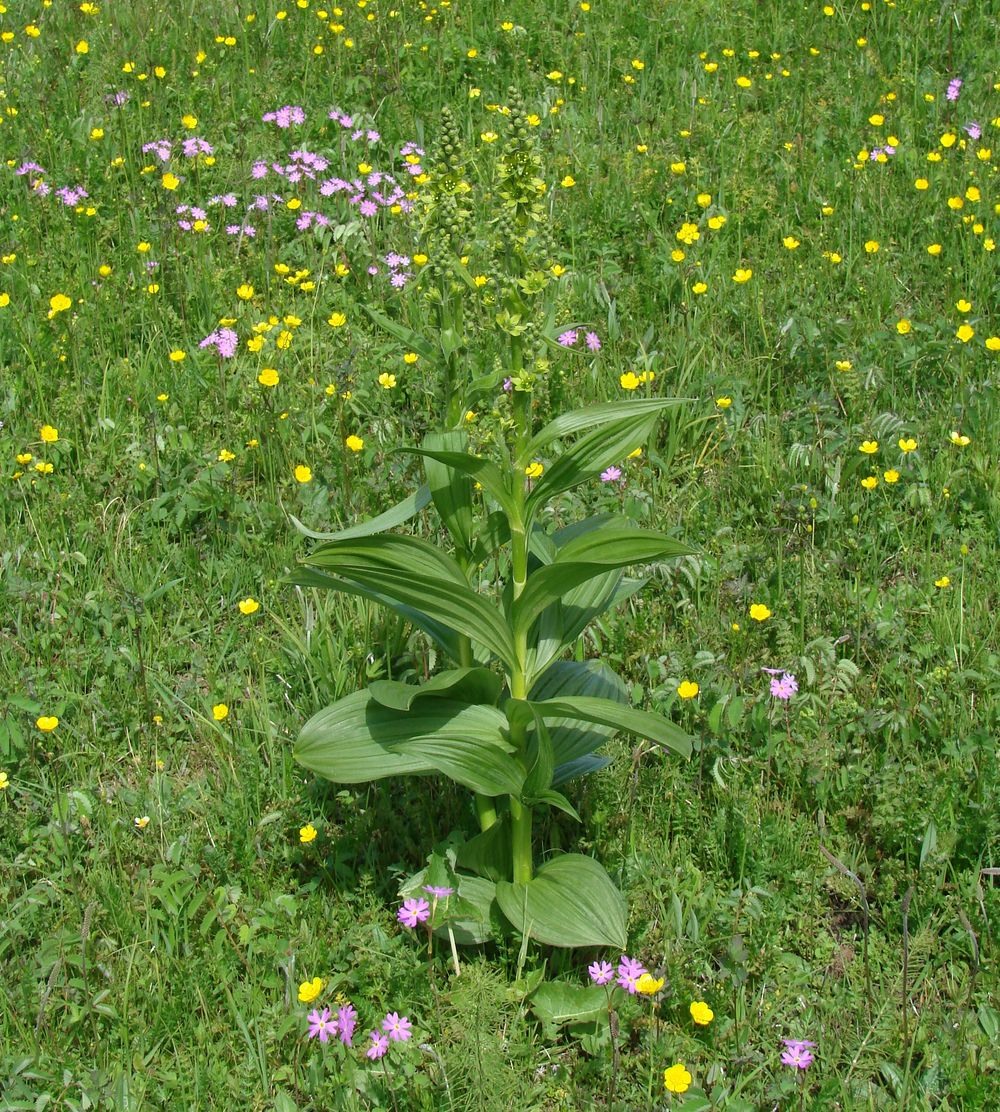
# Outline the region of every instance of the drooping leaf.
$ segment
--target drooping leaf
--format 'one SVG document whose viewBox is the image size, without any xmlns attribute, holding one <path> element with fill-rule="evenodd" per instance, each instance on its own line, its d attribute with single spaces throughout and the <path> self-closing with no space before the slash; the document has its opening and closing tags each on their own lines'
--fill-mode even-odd
<svg viewBox="0 0 1000 1112">
<path fill-rule="evenodd" d="M 510 531 L 508 517 L 501 511 L 497 510 L 490 513 L 485 522 L 477 531 L 476 537 L 470 554 L 474 564 L 482 564 L 493 557 L 501 546 L 509 542 L 510 538 Z"/>
<path fill-rule="evenodd" d="M 502 881 L 496 885 L 496 898 L 503 913 L 516 929 L 544 944 L 568 948 L 602 946 L 624 949 L 627 944 L 625 900 L 601 865 L 592 858 L 576 854 L 562 854 L 550 860 L 539 869 L 533 879 L 525 884 Z"/>
<path fill-rule="evenodd" d="M 529 699 L 536 703 L 571 696 L 582 696 L 612 701 L 622 706 L 628 706 L 628 698 L 624 683 L 619 676 L 602 661 L 561 661 L 551 665 L 529 691 Z M 592 758 L 595 763 L 589 766 L 576 763 L 587 757 L 613 737 L 618 727 L 584 722 L 577 718 L 551 718 L 547 718 L 556 766 L 551 784 L 556 786 L 595 767 L 605 767 L 607 760 Z"/>
<path fill-rule="evenodd" d="M 541 984 L 532 995 L 529 1002 L 531 1009 L 541 1021 L 558 1026 L 595 1019 L 607 1012 L 608 998 L 605 989 L 597 985 L 582 985 L 559 981 L 549 981 Z"/>
<path fill-rule="evenodd" d="M 659 414 L 655 412 L 616 420 L 585 434 L 567 448 L 537 482 L 526 501 L 527 518 L 530 522 L 539 508 L 556 495 L 597 477 L 607 467 L 626 458 L 631 451 L 647 442 L 655 427 Z"/>
<path fill-rule="evenodd" d="M 509 515 L 513 515 L 516 511 L 511 491 L 503 474 L 497 466 L 491 461 L 465 452 L 440 450 L 425 448 L 400 448 L 395 451 L 404 454 L 410 454 L 432 459 L 479 482 L 483 488 L 501 507 Z"/>
<path fill-rule="evenodd" d="M 468 736 L 458 737 L 452 734 L 446 737 L 436 736 L 423 736 L 400 742 L 393 746 L 393 752 L 425 761 L 438 771 L 472 791 L 488 796 L 515 795 L 521 792 L 524 779 L 524 770 L 516 758 L 510 755 L 513 750 L 498 737 L 490 740 Z M 416 706 L 432 705 L 440 700 L 426 700 Z M 493 708 L 479 707 L 468 710 L 485 710 Z"/>
<path fill-rule="evenodd" d="M 435 507 L 459 550 L 468 551 L 472 543 L 474 525 L 472 480 L 466 474 L 459 472 L 431 456 L 424 456 L 425 473 Z M 423 442 L 423 447 L 431 451 L 462 453 L 469 438 L 464 430 L 429 432 Z"/>
<path fill-rule="evenodd" d="M 624 418 L 644 416 L 684 404 L 688 399 L 668 398 L 639 398 L 596 405 L 567 412 L 556 417 L 535 434 L 524 449 L 521 460 L 522 465 L 539 455 L 546 446 L 556 439 L 597 426 L 603 426 Z"/>
<path fill-rule="evenodd" d="M 690 756 L 692 745 L 691 738 L 672 722 L 662 716 L 620 704 L 610 699 L 573 696 L 555 698 L 532 703 L 544 719 L 559 718 L 569 718 L 598 724 L 646 738 L 673 750 L 684 757 Z"/>
<path fill-rule="evenodd" d="M 396 613 L 431 637 L 451 658 L 457 660 L 460 656 L 459 636 L 451 629 L 416 608 L 408 606 L 385 594 L 305 566 L 298 566 L 286 578 L 286 582 L 300 586 L 332 590 L 365 598 L 382 605 Z"/>
<path fill-rule="evenodd" d="M 682 756 L 690 756 L 692 739 L 673 723 L 660 715 L 599 698 L 577 697 L 564 698 L 560 697 L 535 705 L 546 720 L 550 715 L 571 718 L 611 727 L 616 731 L 622 731 L 651 740 L 676 752 Z"/>
<path fill-rule="evenodd" d="M 426 484 L 419 487 L 416 492 L 381 514 L 354 525 L 332 533 L 317 532 L 307 527 L 293 515 L 288 515 L 295 528 L 303 535 L 312 539 L 321 541 L 342 540 L 376 534 L 397 527 L 413 517 L 431 502 L 431 490 Z"/>
<path fill-rule="evenodd" d="M 631 528 L 618 524 L 607 524 L 576 537 L 560 548 L 552 562 L 529 575 L 524 591 L 513 607 L 514 634 L 525 634 L 535 619 L 547 606 L 562 599 L 571 588 L 625 566 L 691 554 L 694 550 L 664 533 Z M 605 589 L 611 585 L 605 580 Z"/>
<path fill-rule="evenodd" d="M 379 705 L 367 690 L 351 694 L 312 716 L 302 728 L 294 749 L 295 760 L 320 775 L 338 783 L 361 783 L 390 776 L 438 771 L 450 760 L 441 748 L 456 743 L 455 771 L 466 771 L 475 759 L 469 751 L 457 749 L 470 742 L 483 749 L 492 749 L 508 761 L 517 764 L 505 753 L 510 747 L 501 734 L 507 719 L 494 707 L 457 703 L 443 698 L 421 700 L 405 713 Z M 520 783 L 516 773 L 504 776 L 502 781 Z M 490 774 L 501 764 L 490 756 Z"/>
<path fill-rule="evenodd" d="M 383 706 L 401 711 L 409 710 L 415 701 L 426 698 L 448 698 L 456 702 L 474 704 L 496 704 L 503 685 L 501 677 L 488 669 L 480 667 L 464 667 L 440 672 L 421 685 L 408 684 L 397 681 L 379 680 L 369 685 L 369 690 L 376 701 Z"/>
<path fill-rule="evenodd" d="M 515 652 L 508 627 L 495 606 L 471 589 L 457 562 L 438 548 L 415 537 L 396 535 L 380 535 L 371 537 L 331 542 L 319 547 L 306 561 L 309 565 L 322 568 L 393 600 L 393 604 L 408 606 L 427 614 L 430 618 L 483 644 L 510 668 L 514 667 Z"/>
</svg>

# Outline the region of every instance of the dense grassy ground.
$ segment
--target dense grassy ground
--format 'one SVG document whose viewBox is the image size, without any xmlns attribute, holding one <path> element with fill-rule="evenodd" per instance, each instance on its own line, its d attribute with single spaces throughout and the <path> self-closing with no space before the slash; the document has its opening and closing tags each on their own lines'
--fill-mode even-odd
<svg viewBox="0 0 1000 1112">
<path fill-rule="evenodd" d="M 8 0 L 0 8 L 0 568 L 0 1106 L 7 1108 L 544 1108 L 639 1107 L 991 1108 L 1000 1084 L 1000 1006 L 996 966 L 1000 688 L 997 638 L 1000 222 L 1000 26 L 991 0 L 850 4 L 445 2 L 261 3 L 81 4 Z M 451 106 L 464 139 L 467 273 L 463 366 L 484 375 L 505 348 L 495 318 L 497 182 L 512 84 L 523 99 L 541 149 L 553 312 L 546 336 L 581 327 L 573 352 L 552 344 L 534 393 L 540 415 L 630 391 L 690 398 L 617 481 L 566 499 L 566 514 L 600 506 L 684 536 L 700 554 L 654 570 L 647 590 L 601 621 L 579 652 L 604 656 L 633 687 L 634 702 L 662 710 L 699 739 L 689 764 L 617 739 L 610 768 L 571 791 L 585 821 L 545 832 L 600 858 L 629 894 L 631 953 L 667 978 L 654 1023 L 649 1000 L 621 1006 L 619 1043 L 538 1024 L 524 995 L 537 970 L 585 983 L 592 954 L 498 946 L 467 953 L 458 979 L 396 923 L 397 884 L 470 809 L 464 792 L 421 779 L 343 789 L 303 774 L 290 757 L 296 731 L 315 710 L 376 675 L 421 676 L 436 663 L 424 640 L 363 600 L 295 589 L 283 579 L 308 547 L 289 515 L 321 531 L 383 509 L 412 489 L 414 468 L 393 450 L 437 422 L 437 366 L 367 318 L 363 305 L 405 322 L 434 346 L 434 250 L 422 227 L 423 202 L 434 195 L 440 108 Z M 419 1036 L 375 1066 L 308 1038 L 298 984 L 319 976 L 325 1003 L 349 997 L 369 1027 L 387 1008 L 411 1016 Z M 397 176 L 403 201 L 370 217 L 320 180 L 356 176 L 359 162 Z M 253 175 L 254 162 L 287 164 L 294 149 L 329 161 L 315 180 Z M 466 422 L 486 448 L 507 404 L 498 391 Z M 816 1062 L 801 1074 L 780 1064 L 781 1038 L 814 1040 Z M 685 1096 L 666 1096 L 661 1071 L 681 1061 L 695 1078 Z M 768 667 L 796 674 L 799 691 L 787 702 L 770 696 Z M 239 336 L 232 358 L 198 344 L 220 326 Z M 407 170 L 405 143 L 424 149 L 426 180 Z M 693 1000 L 709 1002 L 715 1021 L 697 1029 L 687 1011 Z M 285 104 L 304 108 L 303 123 L 262 120 Z M 312 211 L 330 225 L 297 228 Z"/>
</svg>

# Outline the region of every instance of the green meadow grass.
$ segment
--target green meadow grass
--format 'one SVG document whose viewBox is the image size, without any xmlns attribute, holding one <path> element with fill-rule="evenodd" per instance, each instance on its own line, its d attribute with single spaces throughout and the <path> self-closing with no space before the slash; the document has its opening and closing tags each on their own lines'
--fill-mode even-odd
<svg viewBox="0 0 1000 1112">
<path fill-rule="evenodd" d="M 0 9 L 0 1108 L 483 1109 L 698 1108 L 991 1109 L 1000 1085 L 1000 1005 L 996 964 L 1000 702 L 998 607 L 1000 293 L 1000 27 L 992 0 L 731 3 L 359 2 L 115 4 L 5 0 Z M 562 515 L 603 508 L 684 537 L 699 554 L 650 569 L 647 589 L 591 628 L 577 655 L 602 656 L 632 685 L 633 702 L 669 716 L 697 738 L 690 763 L 617 738 L 608 769 L 571 790 L 584 824 L 552 819 L 544 842 L 596 855 L 629 896 L 630 953 L 666 980 L 658 998 L 621 1003 L 616 1040 L 538 1022 L 528 994 L 542 974 L 585 984 L 592 954 L 504 943 L 462 953 L 461 975 L 397 924 L 398 885 L 451 830 L 471 822 L 468 800 L 449 784 L 413 779 L 345 787 L 314 779 L 291 761 L 294 736 L 313 712 L 375 677 L 422 678 L 439 663 L 428 642 L 368 602 L 289 587 L 284 579 L 309 546 L 289 518 L 325 531 L 381 511 L 411 490 L 416 470 L 393 448 L 414 443 L 439 419 L 436 367 L 368 319 L 368 306 L 434 340 L 419 209 L 362 217 L 344 193 L 320 197 L 318 181 L 369 166 L 394 173 L 414 195 L 433 188 L 440 109 L 451 107 L 465 139 L 468 270 L 463 367 L 483 375 L 499 356 L 491 223 L 511 85 L 536 117 L 554 262 L 552 336 L 579 326 L 575 350 L 551 349 L 534 401 L 539 415 L 632 395 L 624 388 L 688 399 L 617 482 L 565 497 Z M 377 1064 L 308 1038 L 299 984 L 322 978 L 321 1006 L 349 999 L 359 1011 L 358 1045 L 388 1010 L 410 1016 L 417 1036 Z M 316 182 L 251 177 L 255 161 L 286 163 L 296 148 L 329 160 Z M 466 425 L 485 450 L 506 410 L 500 397 L 472 412 Z M 782 1037 L 815 1041 L 815 1062 L 802 1072 L 781 1065 Z M 232 359 L 198 346 L 223 320 L 240 338 Z M 771 697 L 767 667 L 795 674 L 799 690 L 787 703 Z M 665 1093 L 662 1071 L 679 1062 L 694 1076 L 684 1096 Z M 261 118 L 284 105 L 302 106 L 306 122 L 284 130 Z M 381 136 L 372 146 L 326 115 L 335 107 Z M 421 146 L 429 181 L 410 180 L 400 148 Z M 407 285 L 391 287 L 386 253 L 410 256 Z M 205 208 L 205 231 L 180 229 L 178 204 Z M 296 229 L 307 210 L 330 216 L 329 228 Z M 692 1000 L 715 1011 L 708 1028 L 691 1023 Z M 209 158 L 181 153 L 192 136 L 212 144 Z M 171 139 L 169 162 L 142 146 Z"/>
</svg>

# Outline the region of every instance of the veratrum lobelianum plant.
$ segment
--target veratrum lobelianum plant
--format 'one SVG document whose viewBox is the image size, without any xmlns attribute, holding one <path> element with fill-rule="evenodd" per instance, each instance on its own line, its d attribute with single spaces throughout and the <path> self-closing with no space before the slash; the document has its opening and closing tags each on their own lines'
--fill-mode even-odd
<svg viewBox="0 0 1000 1112">
<path fill-rule="evenodd" d="M 423 456 L 426 484 L 403 504 L 320 545 L 292 577 L 300 585 L 340 590 L 380 602 L 425 632 L 455 664 L 420 685 L 382 679 L 320 711 L 303 726 L 294 751 L 298 761 L 336 783 L 359 783 L 396 775 L 445 774 L 474 792 L 481 833 L 458 847 L 452 860 L 459 899 L 467 902 L 465 932 L 470 941 L 487 937 L 493 900 L 514 928 L 552 946 L 626 946 L 626 905 L 603 868 L 590 857 L 567 853 L 551 856 L 535 870 L 532 840 L 533 809 L 548 805 L 579 818 L 560 786 L 607 763 L 594 752 L 617 730 L 632 732 L 687 756 L 690 739 L 664 717 L 629 707 L 623 681 L 603 662 L 561 659 L 594 618 L 641 587 L 642 581 L 623 578 L 624 567 L 685 555 L 691 549 L 663 532 L 640 529 L 613 515 L 595 515 L 549 533 L 540 524 L 544 509 L 559 495 L 599 476 L 600 472 L 647 442 L 659 416 L 675 399 L 638 399 L 583 408 L 557 417 L 533 434 L 529 428 L 530 395 L 514 394 L 515 425 L 501 464 L 467 452 L 464 430 L 429 433 L 420 449 L 400 449 Z M 379 531 L 406 519 L 430 498 L 453 544 L 450 552 L 416 536 Z M 546 450 L 555 458 L 533 484 L 525 479 L 525 468 Z M 489 568 L 499 569 L 504 586 L 496 590 Z M 557 454 L 554 445 L 580 433 Z"/>
<path fill-rule="evenodd" d="M 572 853 L 549 854 L 536 869 L 532 833 L 534 811 L 552 806 L 580 821 L 562 786 L 608 763 L 595 752 L 618 731 L 630 732 L 687 756 L 691 740 L 664 717 L 630 707 L 623 681 L 602 661 L 565 659 L 591 621 L 641 588 L 644 581 L 625 577 L 623 568 L 689 554 L 691 549 L 665 533 L 637 528 L 626 519 L 603 513 L 548 532 L 549 508 L 562 494 L 590 481 L 649 441 L 659 417 L 679 400 L 647 397 L 562 413 L 536 431 L 530 390 L 547 363 L 539 355 L 545 335 L 536 323 L 545 291 L 538 264 L 540 203 L 539 160 L 516 103 L 511 111 L 512 139 L 504 160 L 498 193 L 507 207 L 498 219 L 510 262 L 494 322 L 509 346 L 492 388 L 506 375 L 511 381 L 513 414 L 492 442 L 493 460 L 470 452 L 468 431 L 456 427 L 429 433 L 419 448 L 398 449 L 422 457 L 425 482 L 411 497 L 377 517 L 335 534 L 306 533 L 322 542 L 291 577 L 298 585 L 343 591 L 382 603 L 430 637 L 453 665 L 419 685 L 382 679 L 318 712 L 304 725 L 294 751 L 300 764 L 337 783 L 361 783 L 392 776 L 444 774 L 474 792 L 480 831 L 471 838 L 456 834 L 402 890 L 406 895 L 427 881 L 457 889 L 449 905 L 449 932 L 460 942 L 484 942 L 498 925 L 498 910 L 515 930 L 547 945 L 626 947 L 626 902 L 602 866 L 590 857 Z M 473 376 L 463 390 L 452 345 L 442 352 L 446 425 L 456 423 L 471 397 L 482 395 L 483 381 Z M 451 542 L 447 549 L 412 535 L 389 533 L 432 503 Z"/>
</svg>

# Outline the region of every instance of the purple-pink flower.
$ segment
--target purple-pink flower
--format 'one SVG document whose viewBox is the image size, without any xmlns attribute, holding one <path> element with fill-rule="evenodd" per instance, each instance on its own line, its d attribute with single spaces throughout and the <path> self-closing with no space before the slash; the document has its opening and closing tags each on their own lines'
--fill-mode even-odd
<svg viewBox="0 0 1000 1112">
<path fill-rule="evenodd" d="M 309 1038 L 319 1037 L 321 1043 L 326 1043 L 337 1030 L 337 1021 L 330 1018 L 330 1010 L 326 1008 L 321 1012 L 315 1010 L 308 1015 L 307 1019 L 310 1025 L 308 1033 Z"/>
<path fill-rule="evenodd" d="M 446 899 L 454 894 L 454 889 L 450 887 L 437 886 L 431 885 L 424 885 L 422 890 L 432 895 L 436 899 Z"/>
<path fill-rule="evenodd" d="M 782 1039 L 786 1049 L 781 1056 L 782 1063 L 788 1066 L 804 1070 L 814 1061 L 814 1056 L 809 1048 L 815 1047 L 816 1043 L 806 1040 Z"/>
<path fill-rule="evenodd" d="M 370 1033 L 371 1044 L 366 1051 L 366 1056 L 373 1061 L 382 1058 L 388 1050 L 389 1043 L 387 1037 L 377 1031 L 373 1030 Z"/>
<path fill-rule="evenodd" d="M 427 920 L 430 915 L 430 906 L 427 900 L 420 898 L 409 898 L 404 901 L 402 906 L 397 913 L 398 920 L 405 926 L 409 928 L 415 928 L 418 924 Z"/>
<path fill-rule="evenodd" d="M 614 975 L 614 968 L 610 963 L 605 961 L 599 962 L 596 961 L 588 967 L 588 972 L 591 979 L 596 985 L 604 985 L 611 981 Z"/>
<path fill-rule="evenodd" d="M 200 348 L 215 346 L 220 356 L 228 358 L 234 356 L 238 346 L 238 334 L 230 328 L 221 328 L 212 332 L 199 343 Z"/>
<path fill-rule="evenodd" d="M 352 1005 L 348 1004 L 339 1008 L 336 1023 L 339 1033 L 340 1042 L 349 1047 L 352 1045 L 352 1037 L 356 1026 L 357 1014 Z"/>
<path fill-rule="evenodd" d="M 789 700 L 798 690 L 798 685 L 796 677 L 790 673 L 784 672 L 779 676 L 773 674 L 770 683 L 770 692 L 773 697 L 780 700 L 785 701 Z"/>
<path fill-rule="evenodd" d="M 605 483 L 618 481 L 621 477 L 622 473 L 619 467 L 613 465 L 608 467 L 605 471 L 600 474 L 601 481 Z"/>
<path fill-rule="evenodd" d="M 592 352 L 597 352 L 601 350 L 601 342 L 596 332 L 591 331 L 587 331 L 585 337 L 586 347 Z"/>
<path fill-rule="evenodd" d="M 647 970 L 638 960 L 622 955 L 617 971 L 617 984 L 634 996 L 637 992 L 636 982 Z"/>
<path fill-rule="evenodd" d="M 387 1013 L 381 1025 L 382 1029 L 392 1041 L 407 1041 L 411 1036 L 411 1021 L 405 1016 L 400 1017 L 397 1012 Z"/>
<path fill-rule="evenodd" d="M 963 82 L 961 78 L 956 77 L 949 82 L 946 93 L 946 100 L 953 102 L 958 100 Z"/>
<path fill-rule="evenodd" d="M 574 329 L 566 331 L 559 336 L 557 342 L 564 347 L 571 347 L 576 344 L 578 335 L 577 330 Z"/>
<path fill-rule="evenodd" d="M 981 136 L 981 126 L 975 121 L 970 121 L 968 124 L 964 125 L 964 129 L 969 136 L 974 140 L 978 141 Z"/>
</svg>

